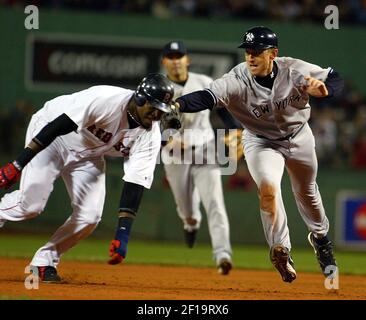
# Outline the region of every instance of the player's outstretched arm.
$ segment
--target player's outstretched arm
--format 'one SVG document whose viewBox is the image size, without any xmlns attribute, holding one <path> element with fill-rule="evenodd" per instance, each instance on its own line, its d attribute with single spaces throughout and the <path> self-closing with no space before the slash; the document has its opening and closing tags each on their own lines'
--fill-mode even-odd
<svg viewBox="0 0 366 320">
<path fill-rule="evenodd" d="M 0 168 L 0 188 L 4 188 L 7 189 L 15 183 L 20 179 L 22 169 L 32 160 L 34 156 L 44 149 L 53 142 L 56 137 L 67 134 L 77 129 L 78 126 L 65 114 L 63 114 L 46 125 L 19 155 L 15 160 L 10 163 L 6 164 L 4 167 Z"/>
<path fill-rule="evenodd" d="M 114 239 L 110 242 L 109 253 L 110 258 L 108 261 L 109 264 L 113 265 L 121 263 L 125 259 L 127 252 L 127 247 L 131 230 L 132 225 L 142 198 L 144 187 L 135 183 L 125 182 L 123 188 L 120 200 L 120 206 L 118 216 L 118 223 Z"/>
<path fill-rule="evenodd" d="M 216 103 L 215 97 L 212 92 L 209 89 L 203 90 L 193 92 L 179 97 L 174 105 L 178 107 L 180 112 L 193 113 L 199 112 L 207 109 L 212 110 Z"/>
</svg>

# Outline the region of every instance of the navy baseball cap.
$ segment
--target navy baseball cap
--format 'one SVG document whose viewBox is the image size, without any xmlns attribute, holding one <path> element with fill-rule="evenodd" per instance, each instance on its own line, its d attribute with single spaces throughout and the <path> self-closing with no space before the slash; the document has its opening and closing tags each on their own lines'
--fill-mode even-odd
<svg viewBox="0 0 366 320">
<path fill-rule="evenodd" d="M 187 51 L 182 41 L 171 41 L 165 45 L 163 49 L 162 54 L 163 57 L 173 54 L 179 54 L 183 56 L 187 54 Z"/>
</svg>

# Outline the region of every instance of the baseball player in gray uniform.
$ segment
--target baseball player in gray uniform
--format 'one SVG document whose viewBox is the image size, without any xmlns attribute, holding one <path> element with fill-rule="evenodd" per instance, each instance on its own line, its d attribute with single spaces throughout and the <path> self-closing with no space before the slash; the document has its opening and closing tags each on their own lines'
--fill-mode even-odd
<svg viewBox="0 0 366 320">
<path fill-rule="evenodd" d="M 73 212 L 63 225 L 57 230 L 49 241 L 36 252 L 31 263 L 32 271 L 37 274 L 43 282 L 58 282 L 62 281 L 56 269 L 62 255 L 94 231 L 101 218 L 105 195 L 105 164 L 104 155 L 124 157 L 124 184 L 120 200 L 118 225 L 115 237 L 110 246 L 110 264 L 120 263 L 126 256 L 130 230 L 141 200 L 144 188 L 150 188 L 153 180 L 153 174 L 161 144 L 159 121 L 163 113 L 170 112 L 174 89 L 169 80 L 161 74 L 150 74 L 141 81 L 136 91 L 110 86 L 97 86 L 75 93 L 58 97 L 47 102 L 31 119 L 26 136 L 26 147 L 16 159 L 0 169 L 0 187 L 8 188 L 20 178 L 20 189 L 4 195 L 0 203 L 0 227 L 7 221 L 20 221 L 36 217 L 42 212 L 53 189 L 54 182 L 60 175 L 63 179 L 70 197 Z"/>
<path fill-rule="evenodd" d="M 184 163 L 180 157 L 173 163 L 165 163 L 164 168 L 176 202 L 178 214 L 182 221 L 186 243 L 191 249 L 194 245 L 197 231 L 200 227 L 202 216 L 200 208 L 201 199 L 207 215 L 208 223 L 213 250 L 213 258 L 220 274 L 227 275 L 232 267 L 232 251 L 229 236 L 229 224 L 224 201 L 220 169 L 216 163 L 208 164 L 206 160 L 198 164 L 193 157 L 191 163 Z M 197 152 L 205 155 L 211 159 L 215 159 L 215 136 L 209 119 L 210 113 L 208 109 L 197 113 L 182 114 L 181 120 L 182 126 L 178 135 L 174 136 L 170 143 L 162 149 L 163 159 L 168 156 L 170 148 L 172 144 L 178 145 L 178 148 L 182 148 L 182 153 Z M 173 82 L 175 94 L 173 98 L 207 87 L 213 80 L 207 76 L 188 71 L 190 60 L 183 42 L 179 41 L 171 41 L 164 46 L 162 54 L 162 64 L 167 74 L 168 79 Z"/>
<path fill-rule="evenodd" d="M 232 114 L 245 128 L 242 141 L 248 169 L 258 188 L 260 203 L 260 212 L 266 239 L 270 247 L 270 260 L 285 282 L 291 282 L 296 279 L 296 273 L 290 252 L 291 246 L 286 214 L 281 194 L 281 180 L 285 167 L 290 177 L 293 193 L 300 213 L 310 232 L 308 236 L 309 241 L 314 249 L 323 274 L 327 277 L 336 274 L 337 269 L 331 242 L 327 236 L 329 226 L 316 180 L 317 172 L 317 162 L 314 137 L 308 123 L 310 113 L 309 96 L 320 98 L 338 95 L 343 90 L 343 81 L 336 71 L 331 68 L 323 68 L 307 62 L 289 57 L 278 57 L 278 44 L 277 35 L 271 30 L 265 27 L 254 27 L 245 32 L 243 41 L 239 48 L 245 48 L 245 62 L 236 66 L 229 72 L 209 85 L 208 89 L 194 92 L 177 99 L 176 106 L 183 112 L 196 112 L 219 105 L 228 109 Z"/>
</svg>

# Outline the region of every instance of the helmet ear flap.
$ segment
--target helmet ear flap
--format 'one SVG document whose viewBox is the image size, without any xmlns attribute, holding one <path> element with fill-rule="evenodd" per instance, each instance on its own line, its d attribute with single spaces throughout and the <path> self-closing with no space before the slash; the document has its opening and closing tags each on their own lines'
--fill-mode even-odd
<svg viewBox="0 0 366 320">
<path fill-rule="evenodd" d="M 135 101 L 137 105 L 137 106 L 142 107 L 146 102 L 146 98 L 143 94 L 136 92 L 134 96 Z"/>
<path fill-rule="evenodd" d="M 141 92 L 141 86 L 138 86 L 138 87 L 135 92 L 134 97 L 135 101 L 137 105 L 137 106 L 142 107 L 146 102 L 146 96 L 142 93 Z"/>
</svg>

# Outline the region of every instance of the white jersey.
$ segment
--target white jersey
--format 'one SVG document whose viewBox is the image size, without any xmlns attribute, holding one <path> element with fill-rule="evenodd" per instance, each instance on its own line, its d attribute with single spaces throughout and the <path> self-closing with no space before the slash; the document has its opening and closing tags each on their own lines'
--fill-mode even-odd
<svg viewBox="0 0 366 320">
<path fill-rule="evenodd" d="M 153 174 L 160 147 L 161 136 L 158 122 L 154 122 L 150 131 L 140 127 L 129 130 L 126 108 L 135 91 L 112 86 L 96 86 L 68 95 L 58 97 L 47 102 L 44 107 L 34 115 L 48 123 L 64 113 L 78 125 L 77 131 L 59 137 L 75 158 L 79 159 L 89 157 L 96 157 L 105 155 L 117 157 L 125 157 L 124 166 L 124 180 L 150 188 L 153 180 Z"/>
<path fill-rule="evenodd" d="M 217 104 L 224 106 L 232 113 L 234 117 L 242 123 L 244 127 L 252 133 L 264 136 L 270 139 L 277 139 L 289 135 L 295 131 L 308 121 L 310 115 L 309 94 L 300 91 L 300 87 L 305 84 L 304 76 L 310 76 L 322 81 L 325 81 L 331 68 L 324 69 L 316 65 L 301 60 L 288 57 L 281 57 L 274 60 L 278 67 L 278 71 L 272 90 L 262 86 L 255 81 L 255 79 L 248 70 L 246 61 L 236 66 L 228 73 L 219 79 L 215 80 L 209 87 L 217 99 Z"/>
<path fill-rule="evenodd" d="M 180 131 L 183 136 L 182 142 L 187 146 L 197 146 L 205 144 L 209 142 L 213 142 L 215 137 L 210 120 L 210 110 L 206 110 L 196 113 L 182 113 L 182 126 Z M 208 86 L 213 80 L 213 79 L 205 75 L 189 72 L 188 75 L 188 79 L 184 86 L 174 83 L 174 99 L 186 94 L 199 90 L 201 90 L 208 87 Z"/>
</svg>

